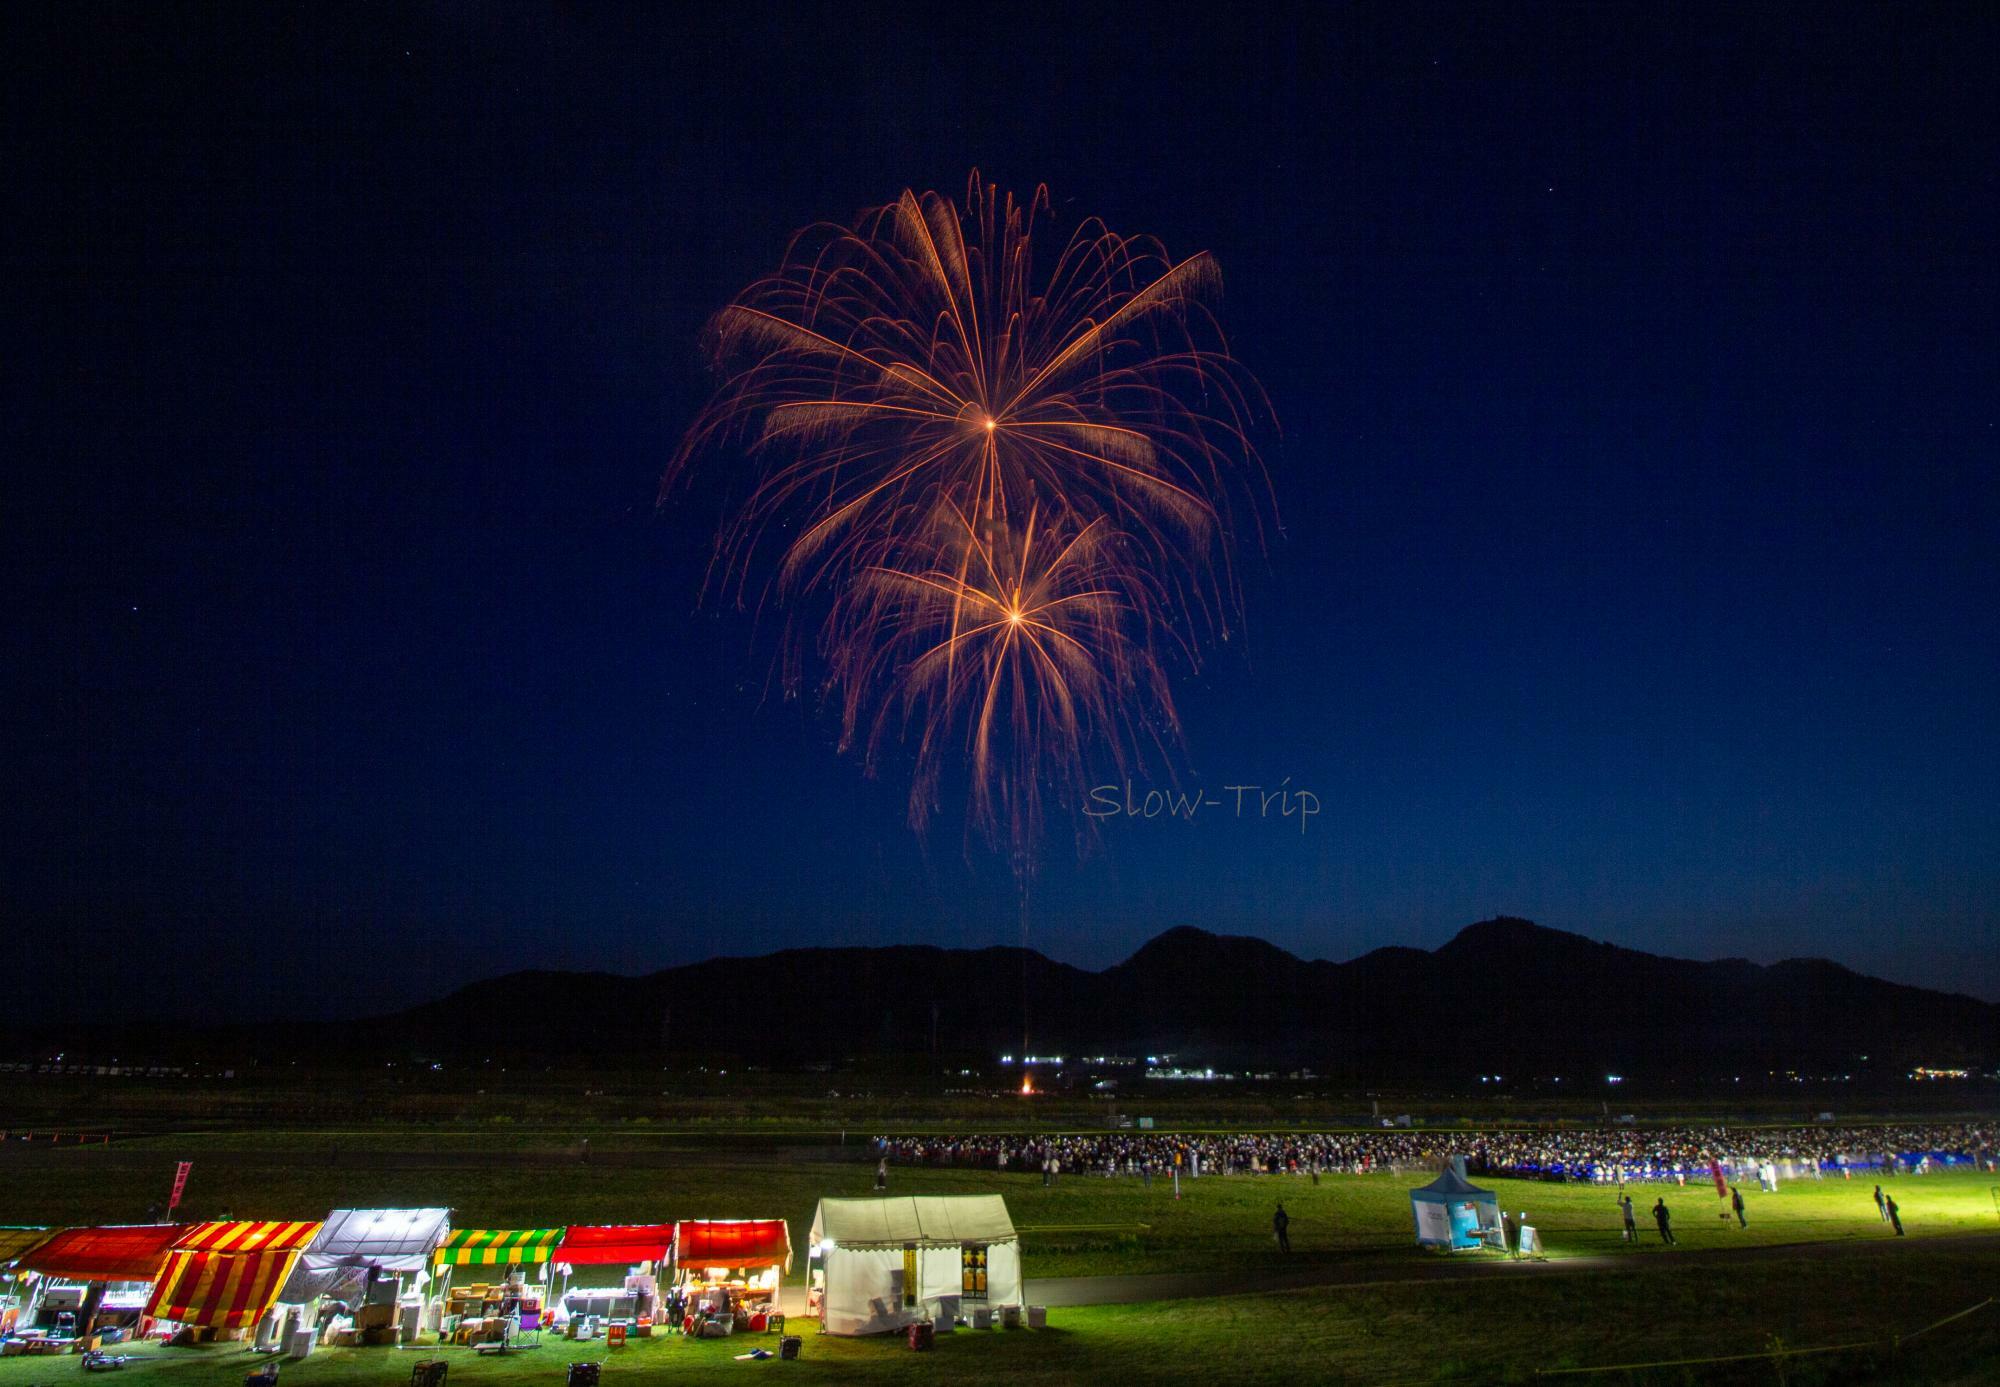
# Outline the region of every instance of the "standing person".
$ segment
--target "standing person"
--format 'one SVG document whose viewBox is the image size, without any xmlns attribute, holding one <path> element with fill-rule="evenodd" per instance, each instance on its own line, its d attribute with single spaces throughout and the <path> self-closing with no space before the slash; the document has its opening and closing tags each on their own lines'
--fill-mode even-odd
<svg viewBox="0 0 2000 1387">
<path fill-rule="evenodd" d="M 1280 1252 L 1287 1255 L 1291 1251 L 1288 1234 L 1289 1217 L 1280 1201 L 1272 1218 L 1272 1224 Z"/>
<path fill-rule="evenodd" d="M 1747 1220 L 1745 1216 L 1745 1204 L 1738 1189 L 1733 1185 L 1729 1188 L 1731 1209 L 1739 1221 L 1739 1227 L 1747 1228 Z"/>
<path fill-rule="evenodd" d="M 1652 1211 L 1662 1242 L 1672 1246 L 1676 1241 L 1670 1226 L 1670 1213 L 1662 1197 L 1657 1199 Z"/>
<path fill-rule="evenodd" d="M 885 1154 L 878 1162 L 875 1174 L 875 1191 L 880 1192 L 886 1191 L 888 1178 L 888 1168 Z"/>
<path fill-rule="evenodd" d="M 1888 1215 L 1885 1203 L 1885 1197 L 1881 1186 L 1879 1183 L 1874 1186 L 1873 1197 L 1878 1209 L 1878 1216 L 1882 1222 L 1888 1222 Z"/>
<path fill-rule="evenodd" d="M 1623 1240 L 1629 1244 L 1636 1244 L 1637 1238 L 1634 1205 L 1629 1193 L 1621 1191 L 1617 1201 L 1621 1210 L 1623 1229 Z"/>
<path fill-rule="evenodd" d="M 1887 1219 L 1893 1227 L 1897 1236 L 1905 1236 L 1905 1231 L 1899 1218 L 1899 1207 L 1893 1197 L 1893 1195 L 1885 1198 L 1885 1211 Z"/>
</svg>

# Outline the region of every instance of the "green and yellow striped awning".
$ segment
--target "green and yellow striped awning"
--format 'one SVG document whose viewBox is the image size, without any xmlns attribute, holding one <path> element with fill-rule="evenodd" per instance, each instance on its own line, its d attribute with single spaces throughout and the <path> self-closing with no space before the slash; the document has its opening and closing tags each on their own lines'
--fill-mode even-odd
<svg viewBox="0 0 2000 1387">
<path fill-rule="evenodd" d="M 565 1228 L 558 1227 L 527 1230 L 455 1229 L 433 1255 L 435 1264 L 442 1266 L 500 1266 L 541 1263 L 551 1260 L 564 1235 Z"/>
</svg>

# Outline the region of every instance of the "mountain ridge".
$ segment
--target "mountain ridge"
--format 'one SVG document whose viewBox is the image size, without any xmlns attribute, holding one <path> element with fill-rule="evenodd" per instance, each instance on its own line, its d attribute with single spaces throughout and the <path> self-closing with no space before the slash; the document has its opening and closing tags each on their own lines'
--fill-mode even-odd
<svg viewBox="0 0 2000 1387">
<path fill-rule="evenodd" d="M 509 989 L 550 988 L 573 996 L 554 1011 L 624 1015 L 623 1035 L 642 1050 L 687 1053 L 706 1047 L 752 1060 L 848 1059 L 868 1054 L 1179 1053 L 1218 1063 L 1309 1064 L 1317 1071 L 1376 1076 L 1530 1071 L 1715 1073 L 1728 1069 L 1845 1071 L 1871 1055 L 1900 1064 L 1983 1064 L 2000 1057 L 2000 1005 L 1868 977 L 1825 958 L 1696 961 L 1656 955 L 1507 916 L 1472 923 L 1434 950 L 1387 945 L 1343 962 L 1301 958 L 1261 938 L 1177 925 L 1095 972 L 1014 945 L 964 949 L 918 944 L 787 949 L 756 957 L 718 957 L 638 976 L 533 972 L 486 980 L 375 1023 L 429 1037 L 478 1032 L 478 1014 Z M 781 1020 L 752 1036 L 733 1018 L 746 994 L 784 998 L 782 1013 L 825 1011 L 825 1025 Z M 571 1024 L 535 1031 L 539 1043 L 571 1053 L 601 1053 L 602 1040 Z"/>
<path fill-rule="evenodd" d="M 1343 962 L 1301 958 L 1264 939 L 1177 925 L 1102 970 L 1087 970 L 1013 944 L 958 949 L 926 944 L 805 947 L 756 956 L 721 956 L 645 974 L 533 969 L 477 980 L 413 1008 L 341 1022 L 206 1026 L 0 1027 L 0 1049 L 16 1060 L 63 1049 L 117 1055 L 171 1050 L 299 1062 L 336 1051 L 378 1063 L 403 1059 L 481 1063 L 494 1054 L 527 1054 L 586 1067 L 680 1061 L 783 1065 L 888 1058 L 965 1065 L 1023 1053 L 1168 1055 L 1209 1065 L 1272 1070 L 1306 1068 L 1330 1079 L 1369 1083 L 1403 1079 L 1469 1081 L 1481 1075 L 1670 1076 L 1731 1083 L 1739 1076 L 1883 1074 L 1918 1066 L 1985 1068 L 2000 1062 L 2000 1004 L 1871 978 L 1825 958 L 1701 961 L 1661 956 L 1504 916 L 1472 923 L 1435 949 L 1385 945 Z"/>
</svg>

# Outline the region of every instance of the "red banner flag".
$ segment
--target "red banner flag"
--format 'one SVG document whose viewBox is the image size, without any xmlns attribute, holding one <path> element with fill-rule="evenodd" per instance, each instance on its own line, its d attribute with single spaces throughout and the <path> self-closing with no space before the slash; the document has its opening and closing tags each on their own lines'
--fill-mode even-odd
<svg viewBox="0 0 2000 1387">
<path fill-rule="evenodd" d="M 177 1171 L 167 1212 L 172 1213 L 178 1206 L 182 1198 L 191 1168 L 191 1161 L 183 1161 L 178 1163 Z"/>
<path fill-rule="evenodd" d="M 1727 1185 L 1719 1160 L 1711 1158 L 1711 1172 L 1718 1198 L 1727 1198 Z"/>
</svg>

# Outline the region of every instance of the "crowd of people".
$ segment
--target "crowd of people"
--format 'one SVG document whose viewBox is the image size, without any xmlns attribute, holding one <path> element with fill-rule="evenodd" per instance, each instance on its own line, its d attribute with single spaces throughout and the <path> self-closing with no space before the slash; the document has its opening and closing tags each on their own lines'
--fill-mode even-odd
<svg viewBox="0 0 2000 1387">
<path fill-rule="evenodd" d="M 1202 1178 L 1217 1175 L 1366 1173 L 1434 1167 L 1459 1155 L 1473 1172 L 1555 1180 L 1680 1182 L 1709 1176 L 1712 1163 L 1771 1185 L 1779 1178 L 1849 1178 L 1861 1171 L 1921 1174 L 1947 1166 L 2000 1169 L 2000 1123 L 1906 1123 L 1882 1126 L 1525 1128 L 1484 1130 L 1373 1129 L 1348 1131 L 1191 1134 L 1123 1130 L 1089 1134 L 981 1134 L 877 1137 L 879 1159 L 906 1164 L 979 1167 L 1041 1174 L 1045 1182 L 1068 1175 Z"/>
</svg>

